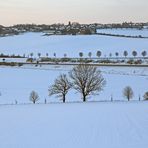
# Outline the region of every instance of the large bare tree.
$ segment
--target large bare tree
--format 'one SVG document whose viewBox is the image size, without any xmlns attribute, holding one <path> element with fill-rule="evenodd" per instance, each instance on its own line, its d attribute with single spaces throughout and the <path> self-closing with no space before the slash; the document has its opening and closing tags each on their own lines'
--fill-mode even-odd
<svg viewBox="0 0 148 148">
<path fill-rule="evenodd" d="M 131 98 L 132 99 L 134 95 L 132 88 L 129 86 L 128 86 L 124 88 L 123 91 L 123 96 L 128 99 L 129 102 Z"/>
<path fill-rule="evenodd" d="M 86 101 L 88 96 L 92 95 L 96 95 L 97 94 L 102 90 L 103 90 L 104 85 L 105 87 L 106 82 L 102 75 L 100 70 L 97 69 L 97 67 L 85 64 L 83 64 L 83 63 L 73 68 L 70 72 L 71 73 L 69 73 L 72 80 L 72 86 L 77 92 L 81 93 L 83 98 L 82 98 L 84 103 Z"/>
<path fill-rule="evenodd" d="M 33 91 L 30 93 L 30 101 L 33 102 L 34 105 L 39 99 L 39 96 L 37 92 Z"/>
<path fill-rule="evenodd" d="M 64 104 L 66 100 L 66 96 L 68 92 L 71 87 L 71 84 L 69 80 L 65 74 L 60 75 L 57 79 L 56 79 L 54 83 L 49 89 L 49 96 L 56 95 L 58 96 L 56 97 L 61 97 Z"/>
<path fill-rule="evenodd" d="M 148 100 L 148 92 L 146 92 L 143 97 L 144 97 L 144 100 Z"/>
</svg>

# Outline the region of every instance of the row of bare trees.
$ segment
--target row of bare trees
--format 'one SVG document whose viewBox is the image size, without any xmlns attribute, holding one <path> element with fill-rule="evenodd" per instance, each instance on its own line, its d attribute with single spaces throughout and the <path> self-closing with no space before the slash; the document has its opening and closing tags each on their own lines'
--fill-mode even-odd
<svg viewBox="0 0 148 148">
<path fill-rule="evenodd" d="M 138 56 L 138 52 L 135 50 L 132 51 L 132 56 L 134 57 Z M 96 55 L 99 59 L 102 55 L 102 52 L 101 51 L 97 51 Z M 141 56 L 146 57 L 147 55 L 147 50 L 146 52 L 145 50 L 141 52 Z M 129 55 L 128 51 L 124 50 L 126 51 L 123 51 L 123 56 L 126 57 Z M 81 51 L 79 54 L 79 58 L 80 56 L 82 58 L 84 55 L 83 51 L 82 53 Z M 117 57 L 119 57 L 120 53 L 119 52 L 115 52 L 114 56 L 115 55 Z M 92 56 L 92 52 L 89 52 L 88 55 L 89 58 L 93 57 Z M 110 52 L 109 57 L 112 57 L 114 55 L 111 53 Z"/>
<path fill-rule="evenodd" d="M 122 56 L 120 54 L 122 53 L 116 52 L 114 54 L 110 53 L 109 56 L 110 57 L 114 56 L 113 55 L 117 57 Z M 130 54 L 129 53 L 126 49 L 125 52 L 124 50 L 122 54 L 125 58 L 126 57 Z M 102 52 L 100 50 L 98 51 L 97 51 L 96 55 L 99 59 L 102 55 Z M 141 56 L 144 57 L 148 56 L 147 55 L 147 51 L 145 50 L 141 52 Z M 138 56 L 138 52 L 135 50 L 132 51 L 132 56 L 134 57 Z M 84 53 L 83 52 L 79 52 L 79 56 L 80 58 L 84 57 Z M 89 52 L 88 55 L 89 58 L 93 57 L 92 56 L 92 52 Z M 32 53 L 30 53 L 30 57 L 32 58 L 34 54 Z M 39 58 L 41 57 L 41 53 L 39 53 L 37 54 Z M 66 52 L 64 55 L 65 59 L 67 56 Z M 46 57 L 50 56 L 48 55 L 50 54 L 46 53 Z M 55 53 L 53 55 L 56 59 L 56 53 Z"/>
<path fill-rule="evenodd" d="M 129 101 L 134 97 L 134 93 L 131 87 L 129 86 L 128 86 L 124 88 L 123 91 L 123 96 Z M 144 100 L 148 100 L 148 92 L 144 92 L 146 93 L 143 95 Z M 139 101 L 141 101 L 141 97 L 139 95 Z"/>
<path fill-rule="evenodd" d="M 72 69 L 69 73 L 69 78 L 67 75 L 63 74 L 62 74 L 57 78 L 52 86 L 50 86 L 49 91 L 49 96 L 55 95 L 58 97 L 62 98 L 63 102 L 67 101 L 66 100 L 66 96 L 69 90 L 72 89 L 76 90 L 76 92 L 80 93 L 82 96 L 83 102 L 85 102 L 87 101 L 87 97 L 91 95 L 95 95 L 102 91 L 106 83 L 106 82 L 102 75 L 100 70 L 96 69 L 98 68 L 90 65 L 84 64 L 80 64 Z"/>
<path fill-rule="evenodd" d="M 65 74 L 61 74 L 54 82 L 54 84 L 49 87 L 49 96 L 56 95 L 56 96 L 61 98 L 64 103 L 65 103 L 66 99 L 66 96 L 70 89 L 74 89 L 82 95 L 83 102 L 85 102 L 87 101 L 87 97 L 91 95 L 95 95 L 102 91 L 104 86 L 105 86 L 106 82 L 102 75 L 100 70 L 97 69 L 97 67 L 85 64 L 80 64 L 72 69 L 69 73 L 69 77 Z M 32 91 L 30 95 L 30 102 L 31 100 L 34 104 L 39 100 L 39 96 L 37 92 L 33 91 Z"/>
<path fill-rule="evenodd" d="M 55 84 L 53 85 L 52 86 L 50 90 L 49 89 L 50 95 L 56 95 L 61 98 L 62 98 L 62 100 L 65 104 L 66 100 L 66 96 L 69 90 L 69 88 L 70 90 L 72 86 L 68 80 L 66 76 L 67 75 L 60 75 L 58 79 L 55 80 Z M 130 86 L 126 86 L 123 90 L 123 97 L 125 97 L 129 102 L 132 98 L 133 100 L 134 94 L 134 93 L 131 87 Z M 33 102 L 34 105 L 39 99 L 39 96 L 37 92 L 33 91 L 30 94 L 30 101 Z M 148 92 L 146 92 L 143 97 L 145 99 L 143 100 L 148 100 Z M 86 101 L 86 97 L 84 97 L 83 99 L 84 103 Z M 44 102 L 46 105 L 47 101 L 46 98 L 44 101 L 46 102 Z M 113 101 L 113 97 L 111 95 L 111 101 Z M 139 101 L 141 101 L 141 97 L 139 95 Z M 17 102 L 15 99 L 15 104 L 17 104 Z M 78 91 L 81 92 L 82 94 L 82 91 Z M 62 88 L 64 89 L 61 89 Z"/>
<path fill-rule="evenodd" d="M 30 56 L 32 59 L 34 55 L 33 51 L 32 53 L 31 53 L 27 56 Z M 42 54 L 41 53 L 37 53 L 38 57 L 39 58 L 40 58 Z M 46 53 L 46 57 L 49 57 L 49 55 L 50 54 Z M 56 53 L 55 53 L 53 55 L 56 59 Z M 68 54 L 64 54 L 64 57 L 68 56 L 66 55 Z M 24 56 L 25 58 L 25 53 Z"/>
<path fill-rule="evenodd" d="M 89 95 L 96 95 L 100 93 L 103 89 L 106 84 L 106 81 L 103 77 L 100 70 L 97 69 L 97 67 L 91 65 L 83 64 L 83 63 L 76 66 L 69 72 L 68 77 L 66 74 L 62 74 L 57 78 L 55 79 L 54 84 L 50 86 L 48 90 L 49 92 L 49 96 L 55 95 L 56 96 L 61 98 L 61 99 L 65 104 L 66 100 L 66 96 L 68 93 L 70 89 L 74 89 L 77 92 L 81 94 L 83 102 L 86 102 Z M 123 89 L 123 96 L 129 101 L 133 98 L 134 94 L 134 93 L 131 87 L 129 86 L 128 86 Z M 35 104 L 39 99 L 37 92 L 33 91 L 32 91 L 30 95 L 30 101 L 31 101 Z M 144 96 L 144 99 L 147 100 L 148 98 L 148 92 L 146 92 Z M 113 98 L 110 99 L 113 100 Z M 46 103 L 46 100 L 45 101 Z"/>
</svg>

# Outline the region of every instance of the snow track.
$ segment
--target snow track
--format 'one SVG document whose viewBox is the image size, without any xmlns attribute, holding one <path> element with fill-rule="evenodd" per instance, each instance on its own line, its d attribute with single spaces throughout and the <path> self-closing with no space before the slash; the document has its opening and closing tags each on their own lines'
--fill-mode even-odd
<svg viewBox="0 0 148 148">
<path fill-rule="evenodd" d="M 31 147 L 40 148 L 44 147 L 61 148 L 83 148 L 81 147 L 90 148 L 90 147 L 97 148 L 99 147 L 104 148 L 108 147 L 113 148 L 147 148 L 148 146 L 147 136 L 148 130 L 148 118 L 147 116 L 148 112 L 147 108 L 148 104 L 147 102 L 120 102 L 112 103 L 78 103 L 39 105 L 28 105 L 6 106 L 0 106 L 1 125 L 0 128 L 1 133 L 0 136 L 0 147 L 7 148 L 19 148 L 17 147 L 26 148 L 33 148 Z"/>
</svg>

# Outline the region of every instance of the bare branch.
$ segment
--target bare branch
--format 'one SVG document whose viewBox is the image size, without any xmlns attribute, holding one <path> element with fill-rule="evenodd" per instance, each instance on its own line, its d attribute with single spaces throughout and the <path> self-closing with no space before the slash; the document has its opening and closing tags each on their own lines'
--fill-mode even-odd
<svg viewBox="0 0 148 148">
<path fill-rule="evenodd" d="M 101 71 L 97 70 L 97 68 L 96 67 L 85 64 L 81 64 L 73 68 L 71 72 L 69 73 L 71 78 L 74 81 L 72 82 L 73 86 L 72 87 L 77 91 L 82 94 L 84 103 L 86 101 L 86 97 L 90 95 L 94 95 L 98 94 L 101 90 L 103 90 L 104 85 L 105 87 L 106 82 L 102 75 L 101 76 Z"/>
</svg>

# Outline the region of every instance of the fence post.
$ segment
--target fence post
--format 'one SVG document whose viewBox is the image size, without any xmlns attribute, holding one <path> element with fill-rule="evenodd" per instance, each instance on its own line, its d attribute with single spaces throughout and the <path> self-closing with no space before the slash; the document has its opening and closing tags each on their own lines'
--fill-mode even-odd
<svg viewBox="0 0 148 148">
<path fill-rule="evenodd" d="M 141 101 L 141 98 L 139 94 L 139 101 Z"/>
<path fill-rule="evenodd" d="M 113 96 L 111 94 L 111 102 L 113 102 Z"/>
</svg>

